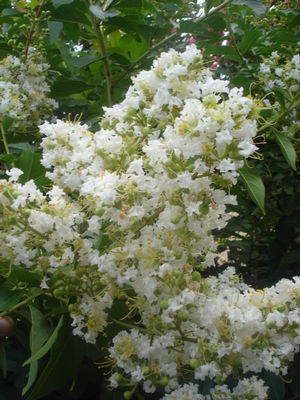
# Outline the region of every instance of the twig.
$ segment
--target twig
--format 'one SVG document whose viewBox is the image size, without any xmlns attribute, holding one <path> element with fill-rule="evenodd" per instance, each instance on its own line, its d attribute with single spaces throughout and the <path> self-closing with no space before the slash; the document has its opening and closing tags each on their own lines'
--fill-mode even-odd
<svg viewBox="0 0 300 400">
<path fill-rule="evenodd" d="M 34 17 L 32 25 L 28 34 L 27 37 L 25 48 L 25 52 L 24 63 L 26 63 L 29 49 L 32 38 L 36 25 L 36 21 L 39 17 L 42 11 L 42 8 L 45 2 L 45 0 L 42 0 L 38 9 Z"/>
<path fill-rule="evenodd" d="M 3 125 L 3 123 L 1 123 L 1 133 L 4 146 L 5 150 L 8 155 L 10 154 L 10 152 L 7 141 L 6 136 Z"/>
<path fill-rule="evenodd" d="M 294 98 L 294 102 L 292 102 L 290 106 L 283 112 L 269 122 L 268 122 L 262 126 L 256 131 L 259 132 L 260 132 L 268 128 L 274 124 L 274 122 L 277 122 L 287 115 L 293 108 L 297 107 L 300 103 L 300 99 L 296 100 L 296 102 Z"/>
<path fill-rule="evenodd" d="M 106 49 L 102 32 L 101 28 L 101 24 L 95 16 L 94 15 L 93 20 L 94 26 L 96 33 L 100 51 L 101 52 L 104 65 L 104 70 L 107 88 L 108 103 L 110 107 L 111 106 L 113 105 L 113 91 L 112 78 L 112 74 L 108 55 Z"/>
</svg>

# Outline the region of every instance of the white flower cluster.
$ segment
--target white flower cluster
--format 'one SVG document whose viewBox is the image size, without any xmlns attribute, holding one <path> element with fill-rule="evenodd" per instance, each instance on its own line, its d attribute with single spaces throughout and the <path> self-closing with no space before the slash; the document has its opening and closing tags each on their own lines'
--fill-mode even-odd
<svg viewBox="0 0 300 400">
<path fill-rule="evenodd" d="M 36 60 L 36 53 L 31 53 L 28 58 L 26 63 L 14 56 L 9 56 L 0 61 L 0 123 L 6 116 L 15 120 L 11 128 L 17 129 L 24 129 L 24 127 L 36 126 L 41 123 L 46 119 L 52 117 L 53 111 L 57 106 L 56 101 L 48 97 L 50 89 L 46 80 L 47 76 L 47 72 L 49 65 Z"/>
<path fill-rule="evenodd" d="M 119 372 L 133 383 L 143 383 L 143 387 L 146 392 L 154 392 L 160 384 L 168 391 L 179 386 L 180 371 L 189 371 L 192 379 L 203 381 L 207 378 L 223 382 L 231 374 L 235 375 L 240 371 L 245 374 L 249 372 L 259 373 L 263 370 L 286 374 L 288 365 L 300 348 L 300 312 L 299 308 L 300 278 L 294 278 L 294 281 L 282 280 L 276 285 L 259 292 L 239 282 L 232 268 L 228 268 L 225 272 L 217 277 L 201 278 L 194 273 L 192 277 L 183 290 L 179 289 L 180 282 L 171 287 L 173 293 L 166 296 L 169 300 L 160 300 L 159 323 L 153 324 L 154 314 L 151 322 L 143 325 L 148 326 L 148 331 L 135 329 L 120 332 L 113 340 L 113 345 L 110 349 L 110 356 Z M 111 385 L 115 386 L 117 374 L 111 377 Z M 183 277 L 188 282 L 188 273 Z"/>
<path fill-rule="evenodd" d="M 300 76 L 300 54 L 294 55 L 291 60 L 287 59 L 282 60 L 282 59 L 277 52 L 272 52 L 271 57 L 264 59 L 264 62 L 260 64 L 260 78 L 264 85 L 264 89 L 267 93 L 273 90 L 273 88 L 277 87 L 289 90 L 292 93 L 297 92 L 299 88 Z"/>
<path fill-rule="evenodd" d="M 262 400 L 268 398 L 267 388 L 262 380 L 253 377 L 249 379 L 242 379 L 238 384 L 231 392 L 227 385 L 217 385 L 211 390 L 209 395 L 204 396 L 199 393 L 199 386 L 191 383 L 189 384 L 185 384 L 179 388 L 169 394 L 165 395 L 162 400 L 251 400 L 249 399 Z"/>
<path fill-rule="evenodd" d="M 260 64 L 259 81 L 266 95 L 264 102 L 268 107 L 272 105 L 278 107 L 282 106 L 284 110 L 288 109 L 295 98 L 299 95 L 300 79 L 300 54 L 296 54 L 290 59 L 286 57 L 280 57 L 277 52 L 273 52 L 271 57 L 264 59 L 264 62 Z M 297 108 L 295 108 L 282 120 L 282 130 L 291 138 L 295 137 L 295 133 L 299 131 L 300 127 L 300 123 L 297 114 Z M 275 97 L 273 94 L 274 90 L 276 93 Z M 280 105 L 278 102 L 278 98 L 280 98 Z"/>
<path fill-rule="evenodd" d="M 258 107 L 253 99 L 244 97 L 241 90 L 228 88 L 229 82 L 213 78 L 211 72 L 203 67 L 202 56 L 195 46 L 190 46 L 182 53 L 171 50 L 155 61 L 150 71 L 143 71 L 136 76 L 123 102 L 105 110 L 99 132 L 91 133 L 85 124 L 67 122 L 45 123 L 40 128 L 43 135 L 43 163 L 55 186 L 45 195 L 39 192 L 31 180 L 23 186 L 17 183 L 19 170 L 11 170 L 9 181 L 1 181 L 0 209 L 2 224 L 1 254 L 16 264 L 40 271 L 43 276 L 42 287 L 67 303 L 73 320 L 74 333 L 92 344 L 111 320 L 109 310 L 115 302 L 125 302 L 128 314 L 126 322 L 116 321 L 126 326 L 129 317 L 133 317 L 132 330 L 120 332 L 113 340 L 113 345 L 109 350 L 114 372 L 110 380 L 111 387 L 141 384 L 146 392 L 152 393 L 159 387 L 164 387 L 166 392 L 195 390 L 191 385 L 178 389 L 183 379 L 201 381 L 208 377 L 220 384 L 231 374 L 252 372 L 269 371 L 286 373 L 288 364 L 300 346 L 300 320 L 299 309 L 300 279 L 279 281 L 276 287 L 257 292 L 241 282 L 232 268 L 217 277 L 203 278 L 202 270 L 214 264 L 216 245 L 211 231 L 223 228 L 229 219 L 225 206 L 235 203 L 235 197 L 227 193 L 236 182 L 239 168 L 243 166 L 244 160 L 257 150 L 254 141 Z M 253 391 L 249 394 L 241 381 L 232 393 L 223 384 L 218 390 L 233 398 L 265 398 L 261 381 L 252 380 Z"/>
</svg>

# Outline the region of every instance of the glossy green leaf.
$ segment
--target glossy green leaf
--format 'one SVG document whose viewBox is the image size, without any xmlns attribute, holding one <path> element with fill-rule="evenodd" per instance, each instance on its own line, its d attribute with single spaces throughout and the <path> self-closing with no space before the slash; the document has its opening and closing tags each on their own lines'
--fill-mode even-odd
<svg viewBox="0 0 300 400">
<path fill-rule="evenodd" d="M 21 16 L 22 14 L 22 13 L 14 8 L 5 8 L 4 10 L 3 8 L 2 15 L 5 16 Z"/>
<path fill-rule="evenodd" d="M 81 81 L 70 80 L 64 79 L 60 79 L 55 82 L 51 89 L 51 92 L 52 96 L 58 97 L 65 96 L 76 93 L 81 93 L 85 91 L 86 90 L 93 88 L 93 86 L 89 85 L 85 82 Z"/>
<path fill-rule="evenodd" d="M 243 38 L 240 45 L 240 49 L 242 54 L 244 54 L 248 52 L 249 50 L 256 42 L 261 36 L 261 31 L 251 30 L 249 30 L 244 32 Z"/>
<path fill-rule="evenodd" d="M 20 176 L 19 181 L 20 183 L 24 183 L 32 179 L 33 179 L 38 187 L 45 186 L 49 184 L 49 180 L 45 176 L 46 171 L 44 167 L 40 164 L 41 154 L 37 153 L 30 150 L 24 150 L 21 155 L 15 162 L 15 166 L 23 171 L 23 175 Z"/>
<path fill-rule="evenodd" d="M 96 5 L 91 5 L 89 8 L 93 15 L 94 15 L 102 21 L 104 21 L 108 19 L 116 16 L 120 14 L 120 11 L 116 10 L 112 10 L 104 11 L 100 6 Z"/>
<path fill-rule="evenodd" d="M 0 154 L 0 160 L 8 164 L 11 164 L 12 163 L 14 159 L 14 155 L 10 154 Z"/>
<path fill-rule="evenodd" d="M 62 5 L 64 5 L 72 3 L 75 0 L 52 0 L 52 2 L 55 8 L 56 6 L 56 8 Z"/>
<path fill-rule="evenodd" d="M 212 27 L 214 31 L 221 31 L 225 29 L 226 27 L 226 23 L 224 18 L 222 14 L 220 12 L 219 14 L 215 14 L 209 17 L 205 22 L 208 26 Z M 200 23 L 201 25 L 201 22 Z"/>
<path fill-rule="evenodd" d="M 60 21 L 48 21 L 47 24 L 48 24 L 49 34 L 49 40 L 51 44 L 55 42 L 57 40 L 61 33 L 63 28 L 63 23 Z"/>
<path fill-rule="evenodd" d="M 286 398 L 285 395 L 286 391 L 284 382 L 280 376 L 276 375 L 275 374 L 268 371 L 264 371 L 262 377 L 264 381 L 269 388 L 268 392 L 269 396 L 270 399 L 275 400 L 282 400 Z"/>
<path fill-rule="evenodd" d="M 218 5 L 218 0 L 206 0 L 204 3 L 205 14 L 206 13 L 208 13 L 211 8 L 217 5 Z"/>
<path fill-rule="evenodd" d="M 56 327 L 50 337 L 48 341 L 34 354 L 27 360 L 24 362 L 23 366 L 27 365 L 38 360 L 48 353 L 48 352 L 52 347 L 57 339 L 59 334 L 59 332 L 63 324 L 63 317 L 62 315 Z"/>
<path fill-rule="evenodd" d="M 276 140 L 279 145 L 283 155 L 286 161 L 293 170 L 296 171 L 296 160 L 297 156 L 296 152 L 292 143 L 284 134 L 279 133 L 275 132 L 277 133 L 274 133 Z"/>
<path fill-rule="evenodd" d="M 252 10 L 256 15 L 261 16 L 266 13 L 267 7 L 259 0 L 233 0 L 232 3 L 233 4 L 241 5 L 246 6 L 252 9 Z"/>
<path fill-rule="evenodd" d="M 6 115 L 4 115 L 2 122 L 2 124 L 4 131 L 7 131 L 13 123 L 14 121 L 14 119 Z"/>
<path fill-rule="evenodd" d="M 71 384 L 76 378 L 82 356 L 82 349 L 80 339 L 75 337 L 72 333 L 68 321 L 61 330 L 60 334 L 51 351 L 50 360 L 42 372 L 38 380 L 27 399 L 28 400 L 37 400 L 62 388 L 64 388 Z"/>
<path fill-rule="evenodd" d="M 240 58 L 237 52 L 233 47 L 229 46 L 222 46 L 212 45 L 208 45 L 205 49 L 205 54 L 208 55 L 223 55 L 224 57 L 234 61 L 240 61 Z"/>
<path fill-rule="evenodd" d="M 58 47 L 63 58 L 66 64 L 69 66 L 77 68 L 81 68 L 86 66 L 93 62 L 97 61 L 98 60 L 98 56 L 94 55 L 90 55 L 80 56 L 75 57 L 71 56 L 70 51 L 68 47 L 64 42 L 58 41 L 57 43 L 57 47 Z"/>
<path fill-rule="evenodd" d="M 12 291 L 7 287 L 2 286 L 1 288 L 0 286 L 0 312 L 8 311 L 19 302 L 23 295 L 23 292 L 19 291 Z"/>
<path fill-rule="evenodd" d="M 273 42 L 277 44 L 281 44 L 279 43 L 286 44 L 284 43 L 292 44 L 296 44 L 298 40 L 298 39 L 297 35 L 292 32 L 287 31 L 285 30 L 281 30 L 283 31 L 271 32 L 268 36 L 268 38 Z"/>
<path fill-rule="evenodd" d="M 244 165 L 239 171 L 241 177 L 246 187 L 250 197 L 263 213 L 265 213 L 264 203 L 265 201 L 265 187 L 263 182 L 257 170 L 253 167 L 251 168 L 246 165 Z"/>
<path fill-rule="evenodd" d="M 50 336 L 50 329 L 44 316 L 38 309 L 31 305 L 30 304 L 31 322 L 32 324 L 30 336 L 30 344 L 31 354 L 34 355 L 40 349 Z M 31 387 L 35 380 L 38 374 L 38 361 L 33 361 L 30 365 L 29 373 L 27 382 L 26 386 L 22 390 L 23 397 Z"/>
<path fill-rule="evenodd" d="M 125 35 L 120 39 L 119 46 L 119 53 L 125 57 L 129 58 L 132 62 L 136 61 L 137 59 L 145 53 L 148 47 L 146 41 L 142 39 L 138 42 L 133 36 L 129 35 Z M 118 49 L 114 49 L 115 51 Z"/>
<path fill-rule="evenodd" d="M 73 4 L 69 5 L 63 5 L 53 10 L 52 15 L 52 19 L 56 21 L 68 21 L 83 24 L 90 27 L 91 23 L 91 22 L 86 13 L 88 9 L 83 2 L 78 4 L 76 2 L 76 9 Z"/>
<path fill-rule="evenodd" d="M 9 281 L 13 283 L 17 284 L 20 282 L 27 283 L 35 285 L 35 284 L 39 284 L 41 280 L 41 274 L 34 272 L 31 271 L 22 267 L 16 267 L 14 266 L 9 276 Z"/>
</svg>

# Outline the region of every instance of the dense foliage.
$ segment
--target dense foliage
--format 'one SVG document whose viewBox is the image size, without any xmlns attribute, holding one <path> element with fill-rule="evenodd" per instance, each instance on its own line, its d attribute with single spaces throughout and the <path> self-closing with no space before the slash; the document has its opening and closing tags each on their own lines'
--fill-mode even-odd
<svg viewBox="0 0 300 400">
<path fill-rule="evenodd" d="M 300 97 L 299 12 L 297 1 L 207 0 L 199 4 L 195 1 L 107 0 L 103 2 L 76 0 L 7 1 L 0 0 L 0 122 L 1 126 L 0 235 L 0 399 L 165 399 L 296 399 L 300 394 L 298 360 L 293 358 L 299 350 L 300 300 L 299 272 L 300 242 L 299 174 L 298 170 Z"/>
</svg>

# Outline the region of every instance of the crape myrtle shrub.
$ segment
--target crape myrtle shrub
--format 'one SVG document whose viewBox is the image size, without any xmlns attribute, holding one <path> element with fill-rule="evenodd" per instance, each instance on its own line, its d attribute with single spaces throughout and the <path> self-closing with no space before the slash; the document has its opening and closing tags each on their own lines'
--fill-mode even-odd
<svg viewBox="0 0 300 400">
<path fill-rule="evenodd" d="M 297 153 L 299 149 L 299 58 L 297 44 L 299 13 L 296 2 L 206 1 L 200 6 L 192 2 L 107 1 L 103 4 L 68 0 L 36 2 L 1 2 L 0 71 L 0 102 L 2 179 L 0 200 L 1 224 L 0 358 L 2 374 L 0 385 L 2 398 L 57 399 L 105 398 L 198 399 L 286 399 L 299 396 L 297 356 L 299 349 L 299 255 L 297 194 Z M 224 249 L 228 260 L 224 263 L 218 254 Z"/>
</svg>

